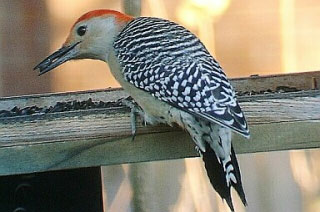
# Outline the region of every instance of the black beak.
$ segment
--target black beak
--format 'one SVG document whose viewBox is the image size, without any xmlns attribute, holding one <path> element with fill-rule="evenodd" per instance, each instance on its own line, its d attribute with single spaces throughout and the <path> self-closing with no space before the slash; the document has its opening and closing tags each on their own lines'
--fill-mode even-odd
<svg viewBox="0 0 320 212">
<path fill-rule="evenodd" d="M 51 70 L 67 61 L 74 58 L 77 54 L 77 51 L 75 51 L 75 47 L 81 42 L 79 40 L 79 42 L 72 44 L 68 46 L 64 46 L 59 49 L 55 52 L 46 58 L 36 66 L 35 65 L 34 70 L 39 69 L 39 76 Z"/>
</svg>

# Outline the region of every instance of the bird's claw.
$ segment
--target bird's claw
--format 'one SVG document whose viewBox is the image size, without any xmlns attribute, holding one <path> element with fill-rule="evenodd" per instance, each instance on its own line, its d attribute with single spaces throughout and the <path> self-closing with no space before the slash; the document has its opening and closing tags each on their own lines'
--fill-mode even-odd
<svg viewBox="0 0 320 212">
<path fill-rule="evenodd" d="M 135 109 L 136 110 L 135 108 L 131 108 L 130 116 L 131 124 L 131 129 L 132 137 L 131 141 L 134 141 L 136 134 L 136 113 Z"/>
<path fill-rule="evenodd" d="M 136 134 L 136 115 L 139 114 L 143 114 L 143 112 L 141 108 L 137 105 L 131 97 L 127 97 L 129 98 L 123 99 L 121 101 L 123 105 L 125 105 L 131 109 L 130 116 L 131 127 L 132 139 L 130 140 L 134 141 Z"/>
</svg>

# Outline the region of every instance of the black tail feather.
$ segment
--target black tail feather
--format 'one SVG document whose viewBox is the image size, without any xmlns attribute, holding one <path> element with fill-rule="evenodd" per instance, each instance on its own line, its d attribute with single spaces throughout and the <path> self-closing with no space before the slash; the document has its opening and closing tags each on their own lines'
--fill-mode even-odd
<svg viewBox="0 0 320 212">
<path fill-rule="evenodd" d="M 234 172 L 235 176 L 237 180 L 237 184 L 234 184 L 231 180 L 232 184 L 232 185 L 235 189 L 240 197 L 241 200 L 245 206 L 247 206 L 247 202 L 243 188 L 241 179 L 241 175 L 237 159 L 232 145 L 231 148 L 231 160 L 235 169 Z"/>
<path fill-rule="evenodd" d="M 215 190 L 218 192 L 222 199 L 225 199 L 227 203 L 231 210 L 232 211 L 234 211 L 234 209 L 231 196 L 230 189 L 227 184 L 225 177 L 225 173 L 223 167 L 223 165 L 219 162 L 217 157 L 215 153 L 207 143 L 206 146 L 206 152 L 202 152 L 203 160 L 205 164 L 206 171 L 210 181 Z"/>
<path fill-rule="evenodd" d="M 234 209 L 231 196 L 231 190 L 229 186 L 227 184 L 226 178 L 223 166 L 219 159 L 217 157 L 215 153 L 212 149 L 209 144 L 206 144 L 206 152 L 202 152 L 203 160 L 205 164 L 206 171 L 210 181 L 215 190 L 218 192 L 222 199 L 225 199 L 231 211 L 234 211 Z M 240 171 L 236 157 L 232 146 L 231 149 L 231 161 L 234 168 L 234 174 L 236 178 L 237 182 L 235 185 L 231 180 L 231 184 L 235 189 L 239 195 L 244 205 L 248 205 L 247 204 L 244 191 L 242 185 Z"/>
</svg>

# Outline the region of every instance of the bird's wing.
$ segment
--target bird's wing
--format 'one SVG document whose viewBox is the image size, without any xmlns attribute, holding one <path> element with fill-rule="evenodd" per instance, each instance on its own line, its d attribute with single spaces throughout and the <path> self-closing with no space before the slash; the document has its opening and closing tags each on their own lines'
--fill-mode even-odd
<svg viewBox="0 0 320 212">
<path fill-rule="evenodd" d="M 231 85 L 217 61 L 210 55 L 199 39 L 186 29 L 172 22 L 155 18 L 151 19 L 138 18 L 127 26 L 119 36 L 114 45 L 126 80 L 134 85 L 138 88 L 145 90 L 155 97 L 173 106 L 202 118 L 230 128 L 239 133 L 247 137 L 249 136 L 249 130 L 244 116 L 236 99 L 235 94 Z M 135 40 L 129 36 L 136 36 Z M 126 38 L 130 37 L 130 43 Z"/>
</svg>

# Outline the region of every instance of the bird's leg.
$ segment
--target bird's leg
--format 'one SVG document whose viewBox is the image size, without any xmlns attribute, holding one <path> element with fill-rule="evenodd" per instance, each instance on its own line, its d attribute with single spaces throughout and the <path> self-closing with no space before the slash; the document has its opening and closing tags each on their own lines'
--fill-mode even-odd
<svg viewBox="0 0 320 212">
<path fill-rule="evenodd" d="M 131 125 L 132 137 L 132 141 L 133 141 L 136 135 L 136 116 L 137 114 L 141 116 L 139 117 L 144 117 L 144 113 L 140 106 L 130 97 L 121 100 L 122 104 L 130 108 L 131 109 L 130 116 Z"/>
</svg>

